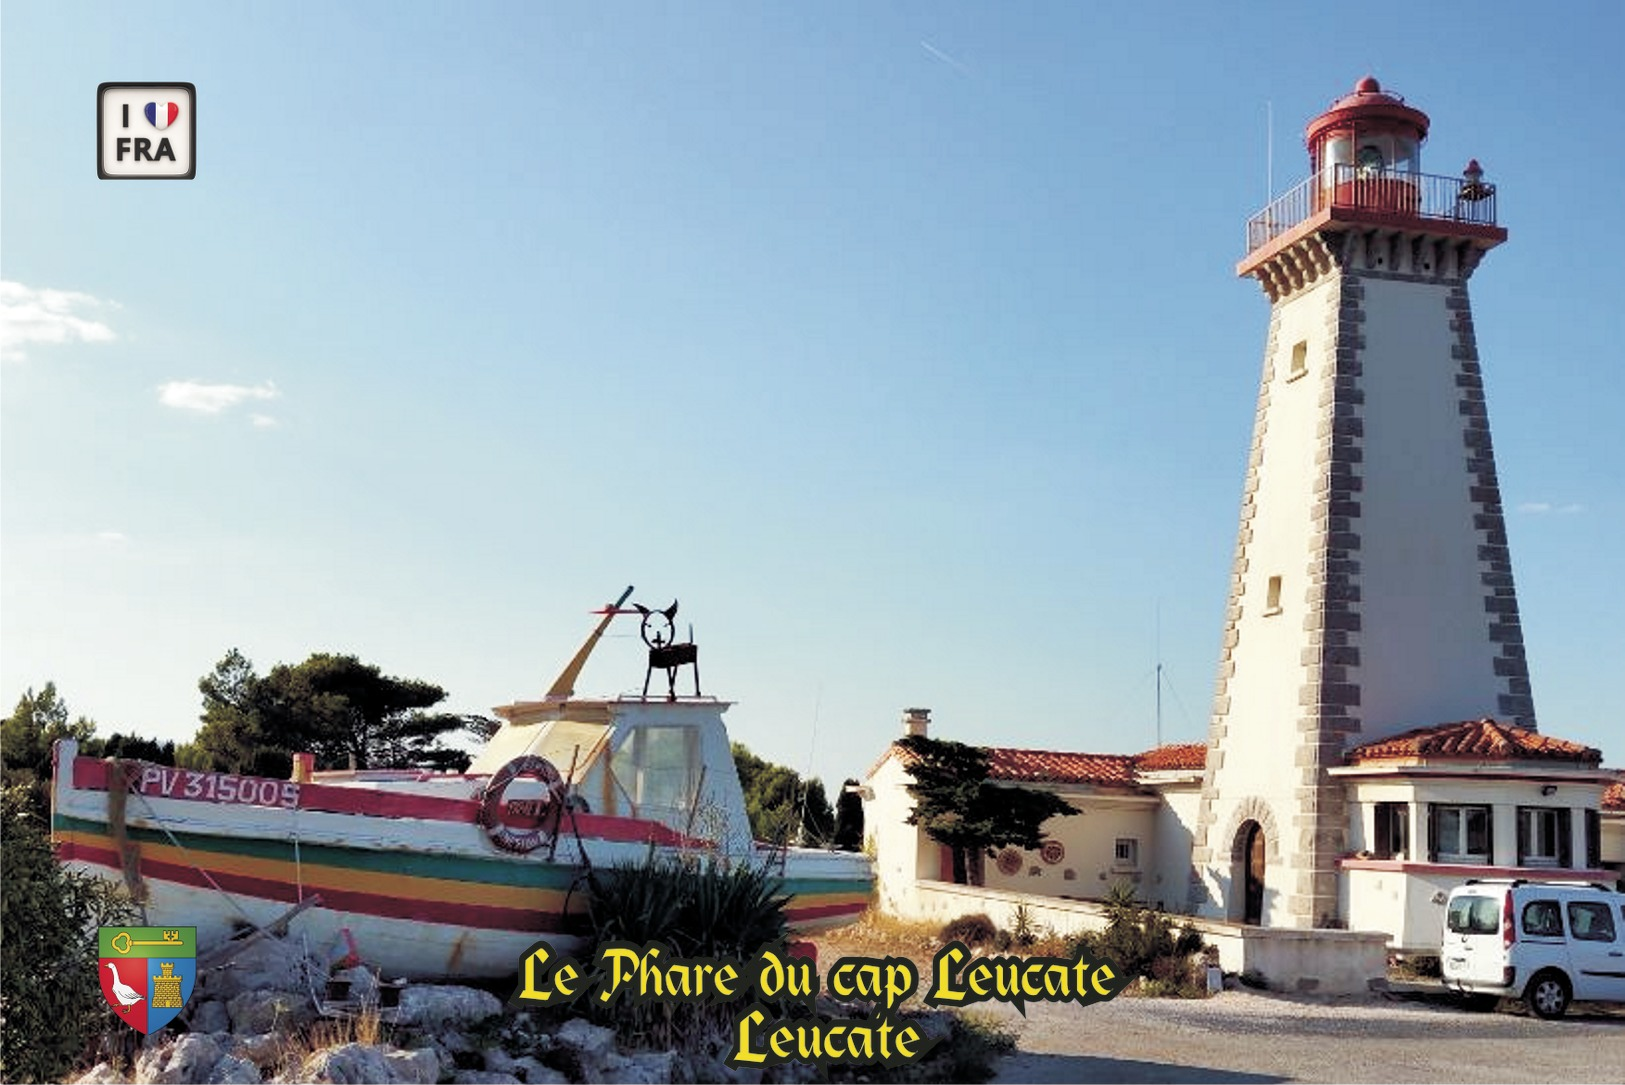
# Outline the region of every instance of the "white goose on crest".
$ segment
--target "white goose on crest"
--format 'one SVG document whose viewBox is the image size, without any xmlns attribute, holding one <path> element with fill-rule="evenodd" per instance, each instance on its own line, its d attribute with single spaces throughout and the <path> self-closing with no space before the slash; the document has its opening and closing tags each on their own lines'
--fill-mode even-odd
<svg viewBox="0 0 1625 1085">
<path fill-rule="evenodd" d="M 110 961 L 106 964 L 112 972 L 114 977 L 111 986 L 114 995 L 119 1001 L 121 1005 L 121 1012 L 125 1011 L 134 1004 L 144 999 L 142 995 L 121 980 L 114 963 Z"/>
</svg>

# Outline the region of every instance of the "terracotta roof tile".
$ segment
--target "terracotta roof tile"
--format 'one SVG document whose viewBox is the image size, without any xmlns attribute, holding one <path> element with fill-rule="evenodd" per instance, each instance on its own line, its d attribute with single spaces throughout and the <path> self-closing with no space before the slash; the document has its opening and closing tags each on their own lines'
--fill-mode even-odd
<svg viewBox="0 0 1625 1085">
<path fill-rule="evenodd" d="M 1582 744 L 1538 734 L 1533 731 L 1485 718 L 1417 729 L 1351 750 L 1346 756 L 1347 763 L 1413 758 L 1457 760 L 1554 760 L 1596 765 L 1601 761 L 1601 751 Z"/>
<path fill-rule="evenodd" d="M 1134 758 L 1125 755 L 1094 754 L 995 747 L 987 747 L 990 768 L 989 779 L 1018 782 L 1089 783 L 1133 786 Z"/>
<path fill-rule="evenodd" d="M 1134 759 L 1136 770 L 1146 772 L 1181 770 L 1201 770 L 1205 768 L 1208 746 L 1204 743 L 1178 743 L 1159 746 L 1138 755 Z"/>
<path fill-rule="evenodd" d="M 989 779 L 1012 782 L 1075 783 L 1133 786 L 1135 771 L 1199 771 L 1205 767 L 1207 748 L 1203 743 L 1166 744 L 1137 755 L 1104 754 L 1001 747 L 983 747 L 989 756 Z M 895 754 L 907 764 L 911 756 L 895 741 L 871 767 L 865 778 L 871 778 L 888 756 Z"/>
<path fill-rule="evenodd" d="M 1601 800 L 1601 808 L 1625 812 L 1625 773 L 1621 773 L 1619 779 L 1605 790 Z"/>
</svg>

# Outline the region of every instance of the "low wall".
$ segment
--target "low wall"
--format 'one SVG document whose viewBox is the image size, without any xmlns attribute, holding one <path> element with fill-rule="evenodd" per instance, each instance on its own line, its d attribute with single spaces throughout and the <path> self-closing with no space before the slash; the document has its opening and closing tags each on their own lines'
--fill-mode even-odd
<svg viewBox="0 0 1625 1085">
<path fill-rule="evenodd" d="M 1217 947 L 1221 966 L 1225 972 L 1258 976 L 1273 990 L 1333 995 L 1364 994 L 1379 986 L 1386 976 L 1388 936 L 1382 932 L 1261 927 L 1176 915 L 1176 925 L 1190 924 L 1200 932 L 1207 943 Z M 1063 935 L 1102 930 L 1107 926 L 1107 911 L 1101 903 L 1032 896 L 1009 891 L 922 880 L 914 884 L 915 913 L 903 917 L 944 923 L 961 915 L 985 913 L 999 928 L 1012 929 L 1017 907 L 1026 906 L 1029 923 Z"/>
<path fill-rule="evenodd" d="M 1061 935 L 1103 930 L 1107 925 L 1106 909 L 1099 903 L 1038 896 L 1011 891 L 924 880 L 915 883 L 916 913 L 903 917 L 944 923 L 964 915 L 986 913 L 996 926 L 1008 930 L 1014 927 L 1017 907 L 1026 906 L 1029 922 L 1037 929 L 1048 928 Z"/>
</svg>

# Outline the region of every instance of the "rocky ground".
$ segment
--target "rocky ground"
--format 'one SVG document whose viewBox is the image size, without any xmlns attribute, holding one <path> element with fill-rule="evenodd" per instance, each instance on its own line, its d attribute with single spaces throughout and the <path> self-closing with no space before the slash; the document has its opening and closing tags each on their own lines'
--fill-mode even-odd
<svg viewBox="0 0 1625 1085">
<path fill-rule="evenodd" d="M 378 977 L 362 966 L 333 974 L 350 983 L 350 996 L 342 1006 L 324 1001 L 329 968 L 291 940 L 264 939 L 239 954 L 229 965 L 201 976 L 181 1021 L 144 1040 L 132 1030 L 114 1028 L 104 1040 L 105 1058 L 77 1079 L 78 1083 L 131 1082 L 171 1085 L 283 1082 L 491 1085 L 584 1082 L 630 1085 L 689 1081 L 742 1083 L 811 1081 L 818 1069 L 796 1062 L 769 1070 L 734 1070 L 724 1064 L 727 1024 L 702 1037 L 672 1035 L 672 1029 L 645 1029 L 648 1042 L 628 1051 L 612 1029 L 580 1016 L 506 1011 L 502 996 L 476 986 L 409 984 L 399 991 L 399 1008 L 380 1008 Z M 928 1039 L 944 1039 L 953 1029 L 949 1014 L 932 1012 L 910 1018 Z M 851 1016 L 862 1007 L 820 1006 L 828 1016 Z M 913 1068 L 927 1081 L 942 1078 L 929 1064 Z M 656 1042 L 663 1033 L 672 1045 Z"/>
<path fill-rule="evenodd" d="M 469 986 L 412 984 L 401 990 L 398 1009 L 379 1010 L 377 977 L 365 968 L 353 968 L 334 976 L 351 981 L 351 997 L 340 1015 L 320 1015 L 316 993 L 324 994 L 328 971 L 325 963 L 307 957 L 295 941 L 265 940 L 247 949 L 228 966 L 201 978 L 183 1019 L 188 1032 L 168 1027 L 131 1052 L 126 1050 L 98 1064 L 77 1080 L 84 1083 L 131 1081 L 159 1085 L 280 1082 L 466 1083 L 470 1085 L 591 1081 L 634 1084 L 683 1080 L 724 1080 L 726 1066 L 679 1065 L 677 1052 L 621 1052 L 614 1031 L 577 1017 L 544 1023 L 533 1014 L 504 1014 L 502 999 L 489 991 Z M 110 1045 L 128 1043 L 135 1033 L 110 1033 Z"/>
</svg>

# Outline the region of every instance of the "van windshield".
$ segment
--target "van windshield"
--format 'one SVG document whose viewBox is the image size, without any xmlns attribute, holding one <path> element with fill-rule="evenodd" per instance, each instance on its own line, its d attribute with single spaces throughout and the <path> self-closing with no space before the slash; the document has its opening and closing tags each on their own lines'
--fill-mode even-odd
<svg viewBox="0 0 1625 1085">
<path fill-rule="evenodd" d="M 1450 932 L 1460 934 L 1493 934 L 1499 930 L 1500 920 L 1499 902 L 1494 898 L 1483 896 L 1460 896 L 1451 901 L 1447 915 L 1447 925 Z"/>
</svg>

